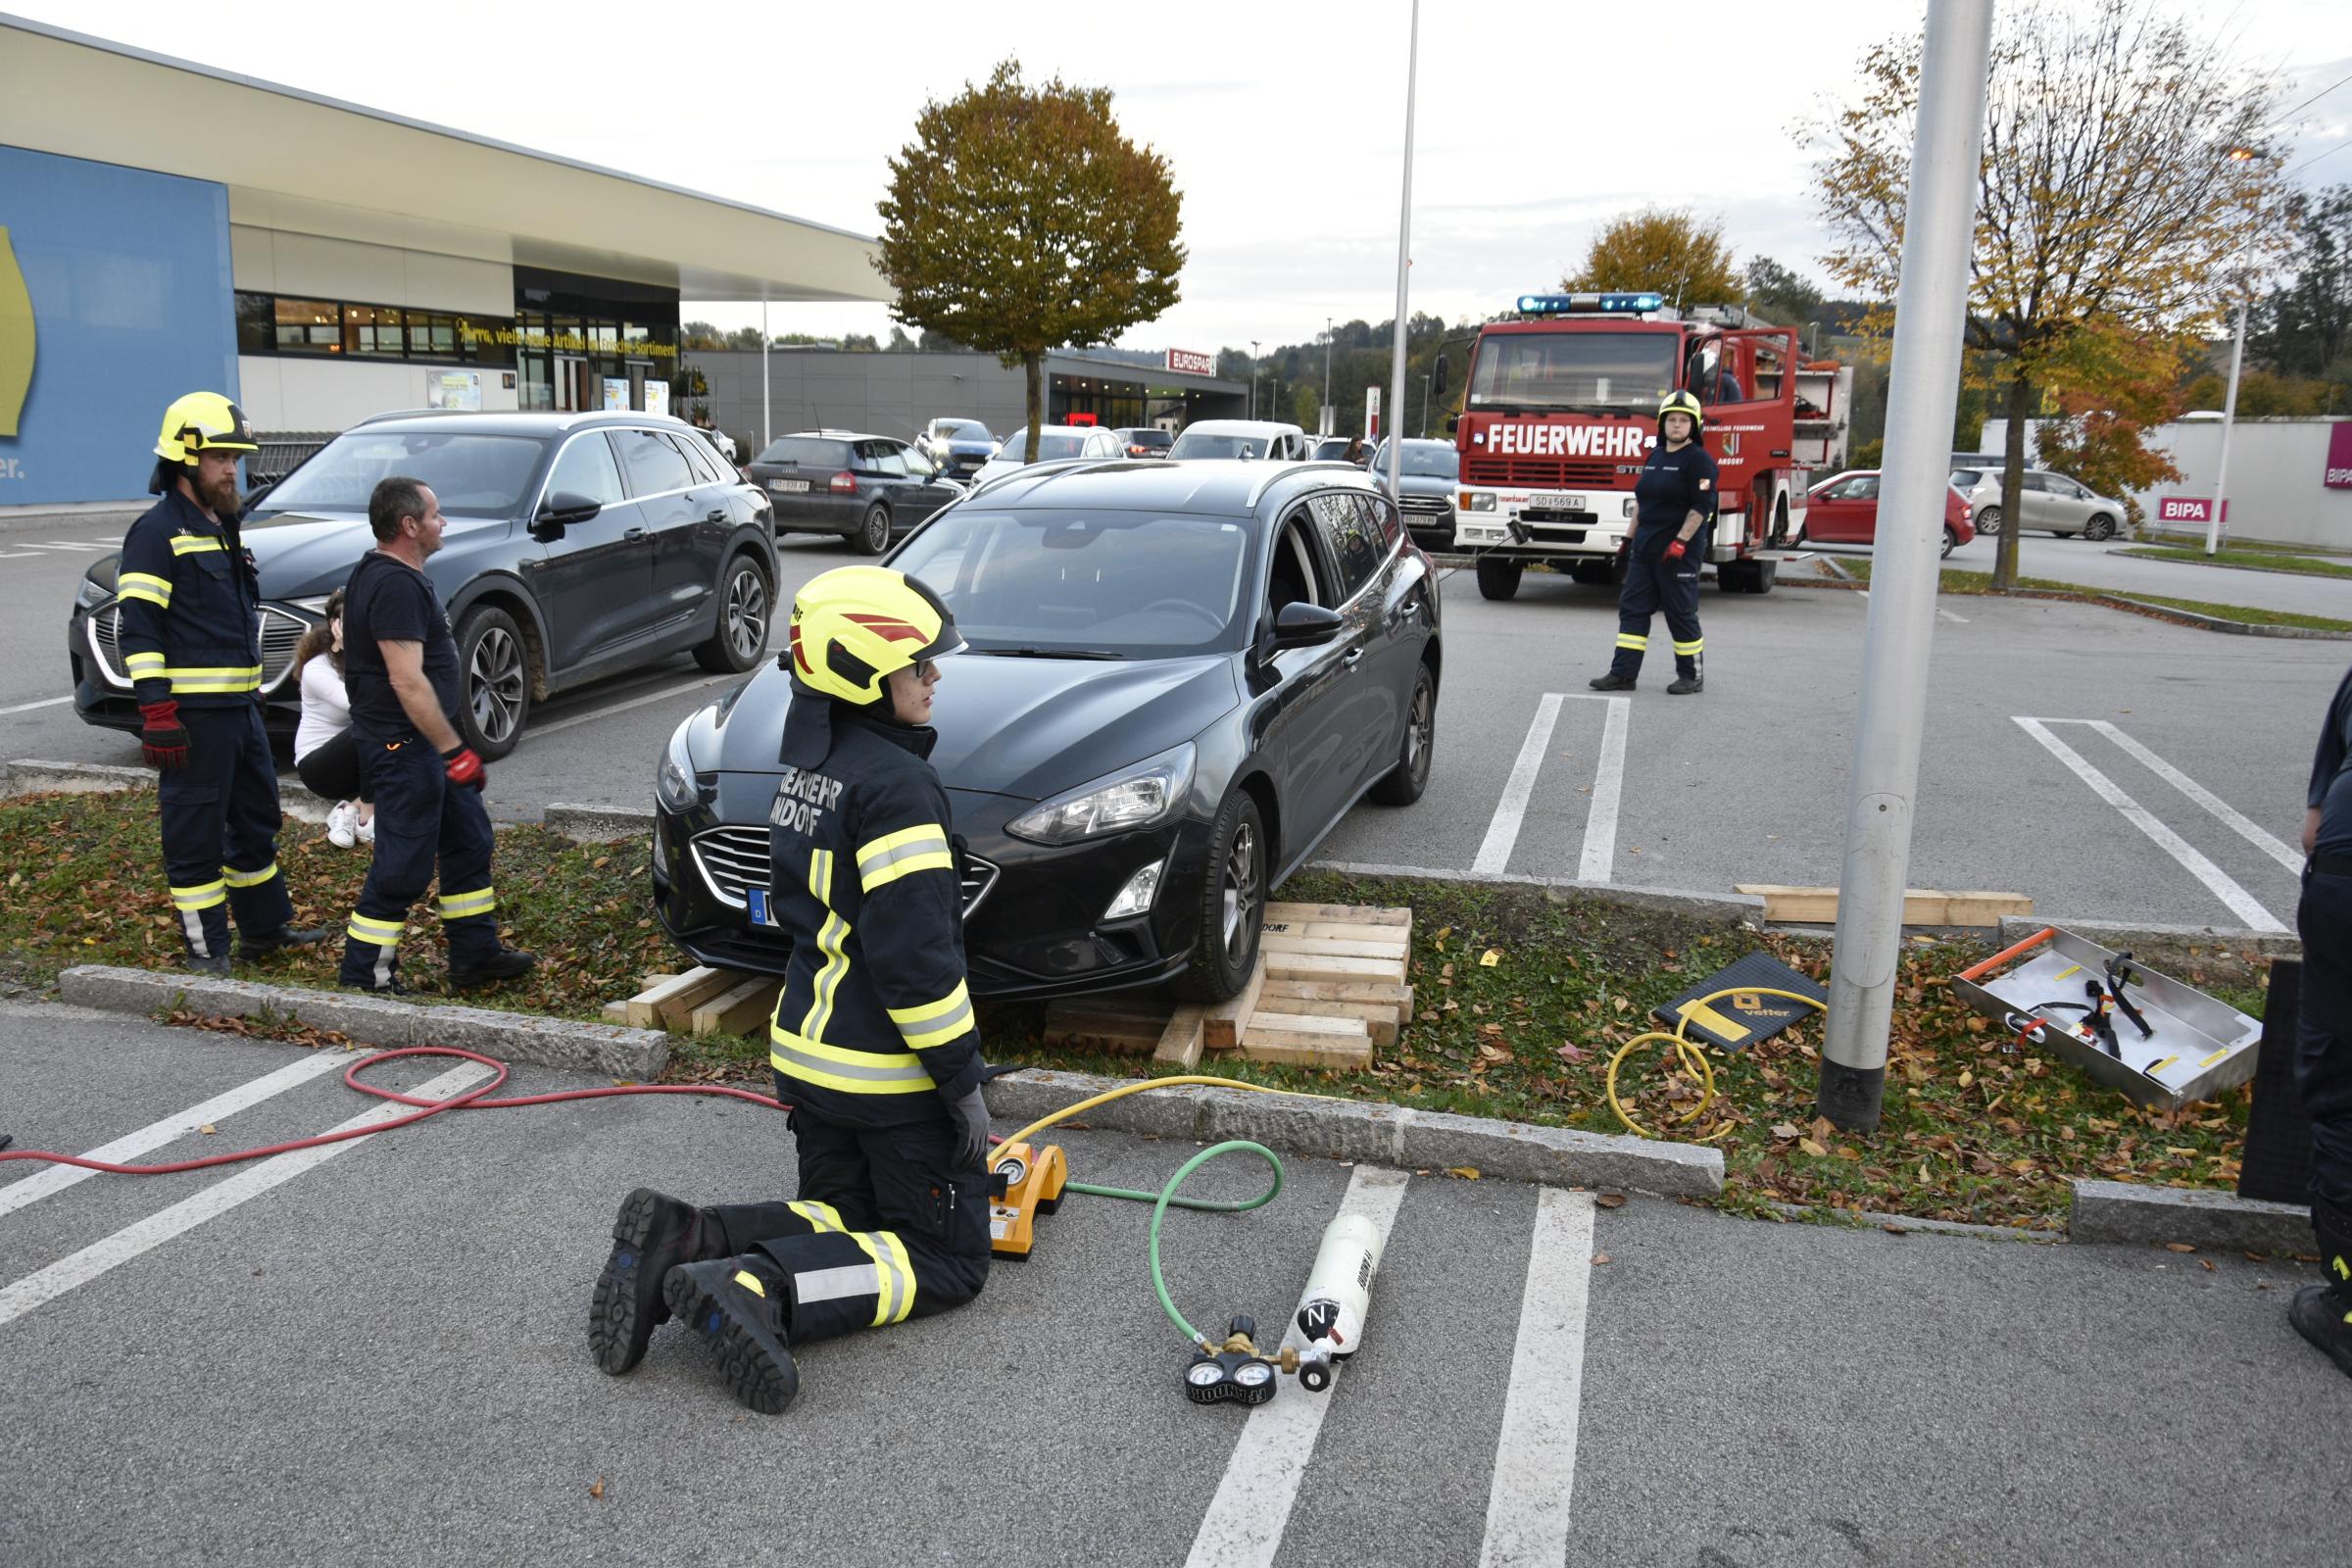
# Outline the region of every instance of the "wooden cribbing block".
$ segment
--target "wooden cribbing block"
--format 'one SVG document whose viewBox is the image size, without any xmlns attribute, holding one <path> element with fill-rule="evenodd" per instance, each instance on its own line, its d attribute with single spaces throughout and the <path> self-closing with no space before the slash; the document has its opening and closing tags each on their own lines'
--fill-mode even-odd
<svg viewBox="0 0 2352 1568">
<path fill-rule="evenodd" d="M 1306 923 L 1341 923 L 1389 927 L 1410 927 L 1412 915 L 1410 908 L 1281 903 L 1270 903 L 1265 906 L 1263 917 L 1268 920 Z"/>
<path fill-rule="evenodd" d="M 740 978 L 736 971 L 709 966 L 698 966 L 639 994 L 627 1003 L 626 1021 L 632 1027 L 654 1028 L 686 1021 L 694 1007 L 730 987 Z"/>
<path fill-rule="evenodd" d="M 1269 952 L 1308 953 L 1339 956 L 1351 956 L 1402 960 L 1408 955 L 1405 941 L 1361 941 L 1312 937 L 1292 933 L 1269 923 L 1261 933 L 1260 947 Z"/>
<path fill-rule="evenodd" d="M 1286 988 L 1297 986 L 1321 990 L 1336 989 L 1325 983 L 1289 982 L 1271 981 L 1259 1001 L 1254 1027 L 1269 1025 L 1281 1027 L 1287 1014 L 1362 1021 L 1376 1047 L 1393 1048 L 1397 1041 L 1399 1004 L 1395 1001 L 1365 1002 L 1290 995 Z"/>
<path fill-rule="evenodd" d="M 1252 1022 L 1240 1053 L 1251 1060 L 1347 1069 L 1368 1068 L 1373 1059 L 1373 1040 L 1361 1019 L 1263 1013 Z"/>
<path fill-rule="evenodd" d="M 1162 1032 L 1153 1054 L 1153 1062 L 1175 1065 L 1188 1072 L 1198 1066 L 1204 1047 L 1206 1006 L 1195 1004 L 1177 1006 Z"/>
<path fill-rule="evenodd" d="M 1915 926 L 1997 926 L 2002 915 L 2032 915 L 2033 901 L 2029 896 L 1995 892 L 1951 892 L 1912 889 L 1905 892 L 1903 922 Z M 1838 890 L 1834 887 L 1793 887 L 1779 885 L 1740 884 L 1737 893 L 1764 898 L 1766 920 L 1789 923 L 1834 924 L 1838 915 Z"/>
<path fill-rule="evenodd" d="M 606 1004 L 601 1011 L 605 1021 L 619 1024 L 626 1024 L 628 1003 L 624 1000 L 616 1000 Z"/>
<path fill-rule="evenodd" d="M 1338 922 L 1313 921 L 1298 928 L 1307 938 L 1377 942 L 1399 947 L 1409 946 L 1409 927 Z"/>
<path fill-rule="evenodd" d="M 1239 1046 L 1248 1028 L 1250 1015 L 1256 1008 L 1261 992 L 1269 977 L 1268 956 L 1261 941 L 1251 976 L 1241 992 L 1234 997 L 1209 1007 L 1204 1018 L 1204 1046 L 1211 1051 L 1231 1051 Z"/>
<path fill-rule="evenodd" d="M 1270 978 L 1289 980 L 1382 981 L 1400 984 L 1404 981 L 1405 961 L 1400 957 L 1355 956 L 1313 952 L 1266 951 L 1261 941 L 1261 956 Z"/>
<path fill-rule="evenodd" d="M 689 1029 L 692 1034 L 725 1033 L 740 1035 L 764 1035 L 762 1027 L 772 1014 L 781 981 L 770 975 L 746 976 L 735 975 L 741 983 L 696 1006 L 689 1015 Z"/>
<path fill-rule="evenodd" d="M 1169 1022 L 1165 1009 L 1113 998 L 1083 998 L 1054 1003 L 1049 1008 L 1041 1042 L 1049 1048 L 1129 1054 L 1150 1054 L 1156 1050 Z"/>
<path fill-rule="evenodd" d="M 676 972 L 658 972 L 643 974 L 639 980 L 639 992 L 652 991 L 660 986 L 677 978 Z"/>
</svg>

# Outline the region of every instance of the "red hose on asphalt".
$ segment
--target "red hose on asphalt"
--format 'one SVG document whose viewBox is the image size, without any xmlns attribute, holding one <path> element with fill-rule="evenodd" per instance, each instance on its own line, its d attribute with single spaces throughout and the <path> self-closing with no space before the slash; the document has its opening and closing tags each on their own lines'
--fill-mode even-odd
<svg viewBox="0 0 2352 1568">
<path fill-rule="evenodd" d="M 497 1099 L 484 1098 L 507 1082 L 510 1071 L 507 1063 L 464 1049 L 426 1046 L 382 1051 L 353 1063 L 342 1076 L 347 1086 L 365 1094 L 422 1108 L 413 1114 L 378 1123 L 226 1154 L 148 1165 L 128 1165 L 47 1152 L 0 1150 L 0 1161 L 39 1160 L 112 1174 L 132 1175 L 168 1174 L 217 1167 L 332 1144 L 412 1125 L 444 1111 L 460 1108 L 505 1108 L 628 1095 L 702 1095 L 738 1099 L 773 1109 L 789 1109 L 779 1100 L 751 1091 L 720 1086 L 665 1085 L 625 1085 Z M 362 1082 L 359 1075 L 368 1068 L 401 1057 L 424 1055 L 460 1057 L 495 1069 L 495 1076 L 486 1083 L 442 1101 L 428 1101 Z"/>
</svg>

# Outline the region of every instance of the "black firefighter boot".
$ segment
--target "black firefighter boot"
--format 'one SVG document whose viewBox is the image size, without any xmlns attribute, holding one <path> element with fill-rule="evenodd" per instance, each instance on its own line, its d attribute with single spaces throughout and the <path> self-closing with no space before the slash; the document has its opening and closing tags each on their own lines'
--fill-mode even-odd
<svg viewBox="0 0 2352 1568">
<path fill-rule="evenodd" d="M 669 1272 L 663 1289 L 669 1308 L 690 1326 L 712 1338 L 721 1373 L 738 1402 L 759 1413 L 780 1414 L 799 1391 L 797 1366 L 789 1348 L 789 1283 L 783 1272 L 764 1254 L 754 1253 L 736 1257 L 689 1263 Z"/>
<path fill-rule="evenodd" d="M 2328 1355 L 2340 1372 L 2352 1377 L 2352 1214 L 2316 1197 L 2311 1209 L 2327 1284 L 2299 1290 L 2289 1307 L 2290 1324 L 2311 1344 Z"/>
<path fill-rule="evenodd" d="M 632 1190 L 620 1206 L 612 1228 L 614 1245 L 593 1290 L 589 1342 L 600 1368 L 616 1376 L 632 1370 L 645 1353 L 653 1330 L 670 1315 L 662 1295 L 662 1279 L 675 1266 L 721 1254 L 723 1247 L 715 1225 L 705 1222 L 700 1209 L 649 1189 Z"/>
</svg>

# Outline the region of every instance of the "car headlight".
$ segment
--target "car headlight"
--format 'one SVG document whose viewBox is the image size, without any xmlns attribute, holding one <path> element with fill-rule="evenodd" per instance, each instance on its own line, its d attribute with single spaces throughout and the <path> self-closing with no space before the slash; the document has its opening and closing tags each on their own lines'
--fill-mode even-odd
<svg viewBox="0 0 2352 1568">
<path fill-rule="evenodd" d="M 1102 918 L 1104 922 L 1131 917 L 1150 912 L 1161 882 L 1166 863 L 1164 859 L 1152 862 L 1134 873 L 1103 911 Z"/>
<path fill-rule="evenodd" d="M 1192 781 L 1195 748 L 1188 742 L 1147 760 L 1044 803 L 1006 824 L 1006 833 L 1046 845 L 1063 845 L 1091 838 L 1152 826 L 1177 811 Z"/>
<path fill-rule="evenodd" d="M 690 809 L 699 803 L 700 793 L 695 781 L 691 756 L 687 746 L 687 725 L 681 724 L 673 733 L 657 773 L 656 790 L 658 803 L 671 811 L 682 812 Z"/>
<path fill-rule="evenodd" d="M 86 576 L 81 580 L 76 597 L 76 607 L 86 611 L 103 604 L 112 596 L 109 590 L 95 579 Z"/>
<path fill-rule="evenodd" d="M 1460 510 L 1478 512 L 1493 512 L 1495 507 L 1495 498 L 1493 492 L 1482 491 L 1476 492 L 1462 492 L 1459 498 Z"/>
</svg>

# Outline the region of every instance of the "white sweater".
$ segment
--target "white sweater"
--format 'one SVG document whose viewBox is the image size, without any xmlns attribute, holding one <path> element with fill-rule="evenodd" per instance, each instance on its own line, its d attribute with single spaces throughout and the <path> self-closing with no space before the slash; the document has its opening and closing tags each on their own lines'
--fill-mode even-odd
<svg viewBox="0 0 2352 1568">
<path fill-rule="evenodd" d="M 328 654 L 321 654 L 309 659 L 301 672 L 301 710 L 293 748 L 296 762 L 351 726 L 349 702 L 345 684 Z"/>
</svg>

